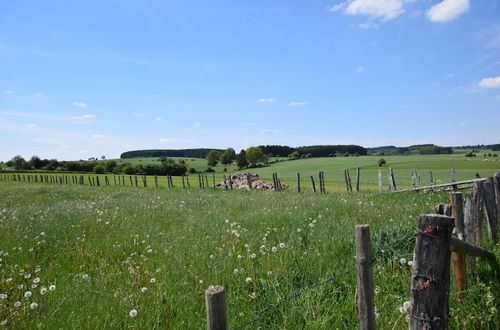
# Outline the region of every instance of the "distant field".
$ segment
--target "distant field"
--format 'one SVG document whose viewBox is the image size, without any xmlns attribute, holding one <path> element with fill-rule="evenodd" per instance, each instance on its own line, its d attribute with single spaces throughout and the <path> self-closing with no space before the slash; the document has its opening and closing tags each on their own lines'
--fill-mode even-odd
<svg viewBox="0 0 500 330">
<path fill-rule="evenodd" d="M 226 287 L 229 325 L 234 327 L 254 317 L 264 309 L 308 286 L 347 270 L 352 270 L 342 277 L 312 290 L 284 304 L 248 329 L 354 329 L 358 327 L 356 307 L 356 275 L 354 271 L 354 224 L 370 223 L 372 236 L 372 252 L 384 248 L 385 252 L 378 255 L 373 268 L 378 329 L 407 329 L 406 314 L 399 311 L 404 301 L 408 301 L 412 269 L 406 262 L 412 258 L 414 239 L 405 240 L 389 248 L 385 245 L 414 232 L 418 214 L 432 212 L 435 203 L 448 201 L 445 193 L 411 194 L 345 193 L 313 194 L 186 189 L 149 189 L 126 187 L 97 187 L 0 181 L 0 295 L 0 320 L 9 329 L 107 329 L 111 328 L 156 329 L 201 329 L 205 327 L 204 290 L 210 285 L 218 284 Z M 479 261 L 479 278 L 471 281 L 465 298 L 459 301 L 451 285 L 449 329 L 494 329 L 500 320 L 495 306 L 499 305 L 499 287 L 485 262 Z M 499 253 L 500 245 L 494 246 L 485 238 L 485 247 Z M 128 315 L 133 309 L 138 311 L 135 319 Z"/>
</svg>

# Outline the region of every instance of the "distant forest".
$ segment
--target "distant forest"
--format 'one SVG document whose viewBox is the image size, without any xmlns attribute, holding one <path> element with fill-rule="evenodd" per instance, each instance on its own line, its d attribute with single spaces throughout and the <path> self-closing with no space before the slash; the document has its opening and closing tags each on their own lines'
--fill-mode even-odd
<svg viewBox="0 0 500 330">
<path fill-rule="evenodd" d="M 328 157 L 336 154 L 351 155 L 367 155 L 368 150 L 363 147 L 355 145 L 321 145 L 311 146 L 293 147 L 277 145 L 263 145 L 258 146 L 264 154 L 268 155 L 286 157 L 296 151 L 303 155 L 307 155 L 310 157 Z M 196 149 L 178 149 L 180 150 L 166 149 L 138 150 L 125 152 L 121 154 L 120 158 L 123 159 L 143 157 L 178 157 L 201 158 L 206 158 L 208 154 L 211 150 L 215 150 L 221 153 L 225 150 L 220 149 L 198 148 Z"/>
</svg>

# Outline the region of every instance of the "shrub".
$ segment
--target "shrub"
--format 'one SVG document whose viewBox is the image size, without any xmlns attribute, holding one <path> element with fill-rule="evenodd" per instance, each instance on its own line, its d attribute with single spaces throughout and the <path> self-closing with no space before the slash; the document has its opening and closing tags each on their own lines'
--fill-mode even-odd
<svg viewBox="0 0 500 330">
<path fill-rule="evenodd" d="M 466 157 L 476 157 L 476 154 L 471 151 L 471 152 L 466 153 L 465 156 Z"/>
<path fill-rule="evenodd" d="M 215 170 L 209 166 L 205 171 L 205 172 L 210 173 L 216 172 L 215 171 Z"/>
<path fill-rule="evenodd" d="M 196 169 L 192 168 L 189 168 L 188 172 L 192 174 L 195 173 L 197 173 Z"/>
<path fill-rule="evenodd" d="M 377 162 L 379 167 L 386 165 L 386 160 L 383 158 L 379 158 Z"/>
<path fill-rule="evenodd" d="M 96 165 L 94 168 L 94 172 L 97 174 L 101 174 L 105 173 L 106 170 L 104 166 L 102 165 Z"/>
</svg>

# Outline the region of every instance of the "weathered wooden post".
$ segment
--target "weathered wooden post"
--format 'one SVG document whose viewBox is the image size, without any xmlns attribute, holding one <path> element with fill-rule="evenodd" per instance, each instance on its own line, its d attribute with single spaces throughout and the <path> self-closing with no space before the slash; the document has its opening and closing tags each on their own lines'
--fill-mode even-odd
<svg viewBox="0 0 500 330">
<path fill-rule="evenodd" d="M 495 213 L 496 213 L 495 207 L 494 182 L 493 177 L 488 177 L 486 181 L 482 183 L 483 187 L 484 200 L 485 204 L 486 212 L 488 219 L 487 225 L 489 236 L 492 242 L 496 243 L 498 241 L 497 230 L 497 221 Z"/>
<path fill-rule="evenodd" d="M 250 173 L 246 173 L 246 178 L 249 191 L 250 190 L 252 190 L 252 185 L 250 175 Z"/>
<path fill-rule="evenodd" d="M 314 178 L 312 175 L 311 175 L 310 179 L 311 178 L 312 186 L 312 190 L 315 194 L 316 190 Z"/>
<path fill-rule="evenodd" d="M 209 182 L 208 177 L 209 176 L 205 175 L 204 174 L 205 180 L 206 185 L 205 185 L 208 189 L 209 187 Z"/>
<path fill-rule="evenodd" d="M 451 207 L 452 215 L 451 215 L 455 222 L 455 227 L 457 236 L 460 240 L 464 240 L 464 224 L 463 201 L 462 194 L 459 192 L 452 192 L 449 197 Z M 462 292 L 467 289 L 467 285 L 465 255 L 457 252 L 452 252 L 451 257 L 453 261 L 454 266 L 455 282 L 456 290 L 459 294 L 460 299 L 462 296 Z"/>
<path fill-rule="evenodd" d="M 155 174 L 154 178 L 155 184 L 155 186 L 158 190 L 158 178 L 157 174 Z"/>
<path fill-rule="evenodd" d="M 228 176 L 229 182 L 229 189 L 232 190 L 233 188 L 232 176 L 230 175 Z"/>
<path fill-rule="evenodd" d="M 189 175 L 186 175 L 186 183 L 188 188 L 190 188 L 189 177 Z"/>
<path fill-rule="evenodd" d="M 226 175 L 223 175 L 223 181 L 225 190 L 228 190 L 228 185 L 226 177 Z"/>
<path fill-rule="evenodd" d="M 100 186 L 99 176 L 96 176 L 96 180 L 97 186 Z"/>
<path fill-rule="evenodd" d="M 301 192 L 300 181 L 300 173 L 297 173 L 297 192 L 299 193 Z"/>
<path fill-rule="evenodd" d="M 135 186 L 138 187 L 138 181 L 137 174 L 135 174 L 134 177 Z"/>
<path fill-rule="evenodd" d="M 500 218 L 500 173 L 496 173 L 493 178 L 494 180 L 495 201 L 496 207 L 497 225 Z"/>
<path fill-rule="evenodd" d="M 434 185 L 433 175 L 432 171 L 429 171 L 429 185 Z"/>
<path fill-rule="evenodd" d="M 355 228 L 356 250 L 357 278 L 358 298 L 358 309 L 360 321 L 360 330 L 375 330 L 375 325 L 374 296 L 373 293 L 372 268 L 372 260 L 370 248 L 370 236 L 369 225 L 356 225 Z"/>
<path fill-rule="evenodd" d="M 433 214 L 425 214 L 419 216 L 418 233 L 415 246 L 412 277 L 411 294 L 411 309 L 409 323 L 409 330 L 434 329 L 440 330 L 447 328 L 449 290 L 450 282 L 450 243 L 454 222 L 453 218 L 445 216 Z"/>
<path fill-rule="evenodd" d="M 117 185 L 116 176 L 116 175 L 113 176 L 114 182 L 115 187 Z"/>
<path fill-rule="evenodd" d="M 356 191 L 357 191 L 361 190 L 359 189 L 360 185 L 360 169 L 361 168 L 357 167 L 356 172 Z"/>
<path fill-rule="evenodd" d="M 382 171 L 380 168 L 378 171 L 378 188 L 379 192 L 382 192 L 383 190 L 383 186 Z"/>
<path fill-rule="evenodd" d="M 393 169 L 391 168 L 389 168 L 389 187 L 390 191 L 397 191 L 396 183 L 394 177 Z"/>
<path fill-rule="evenodd" d="M 346 191 L 349 191 L 349 185 L 347 175 L 347 169 L 345 169 L 344 172 L 344 176 L 346 188 Z"/>
<path fill-rule="evenodd" d="M 213 188 L 217 187 L 216 186 L 215 173 L 212 173 L 213 184 Z"/>
<path fill-rule="evenodd" d="M 456 182 L 456 172 L 454 168 L 453 167 L 450 171 L 450 176 L 451 182 Z M 458 187 L 456 186 L 458 185 L 453 185 L 452 188 L 455 192 L 456 191 Z"/>
<path fill-rule="evenodd" d="M 229 327 L 227 325 L 226 302 L 224 288 L 220 286 L 210 286 L 205 292 L 206 315 L 207 323 L 207 330 L 225 330 Z"/>
<path fill-rule="evenodd" d="M 129 176 L 130 181 L 130 185 L 133 186 L 132 176 Z"/>
<path fill-rule="evenodd" d="M 348 182 L 349 191 L 351 192 L 353 191 L 352 186 L 351 180 L 350 173 L 348 169 L 346 169 L 347 176 Z"/>
</svg>

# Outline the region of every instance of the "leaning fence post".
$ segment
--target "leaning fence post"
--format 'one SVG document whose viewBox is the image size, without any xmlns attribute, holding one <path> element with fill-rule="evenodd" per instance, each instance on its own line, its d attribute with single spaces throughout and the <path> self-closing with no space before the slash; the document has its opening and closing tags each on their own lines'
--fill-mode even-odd
<svg viewBox="0 0 500 330">
<path fill-rule="evenodd" d="M 389 168 L 389 187 L 390 191 L 397 191 L 397 189 L 394 177 L 393 169 L 391 168 Z"/>
<path fill-rule="evenodd" d="M 447 325 L 450 278 L 450 244 L 451 236 L 454 225 L 453 218 L 441 215 L 433 214 L 425 214 L 419 216 L 418 233 L 415 246 L 412 277 L 411 296 L 411 308 L 409 324 L 409 330 L 432 329 L 446 329 Z"/>
<path fill-rule="evenodd" d="M 206 315 L 207 323 L 207 330 L 227 330 L 226 302 L 224 288 L 220 286 L 210 286 L 205 292 Z"/>
<path fill-rule="evenodd" d="M 369 225 L 355 225 L 356 252 L 357 276 L 358 298 L 358 308 L 360 323 L 360 329 L 365 330 L 370 330 L 375 329 L 375 322 L 374 301 L 372 275 L 372 261 L 370 247 L 370 236 Z"/>
<path fill-rule="evenodd" d="M 462 194 L 459 192 L 454 192 L 450 194 L 450 202 L 452 214 L 452 218 L 454 218 L 457 236 L 460 240 L 464 241 L 464 224 L 463 201 Z M 467 287 L 466 266 L 465 259 L 465 255 L 461 253 L 456 252 L 452 252 L 451 255 L 454 264 L 455 286 L 460 298 L 462 297 L 462 293 Z"/>
<path fill-rule="evenodd" d="M 315 194 L 316 190 L 315 183 L 314 178 L 315 177 L 311 176 L 312 188 L 312 190 Z"/>
</svg>

